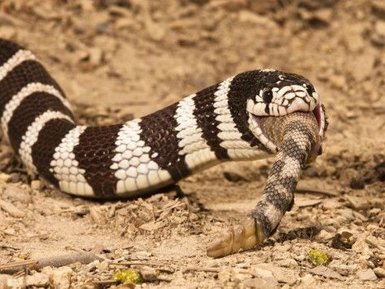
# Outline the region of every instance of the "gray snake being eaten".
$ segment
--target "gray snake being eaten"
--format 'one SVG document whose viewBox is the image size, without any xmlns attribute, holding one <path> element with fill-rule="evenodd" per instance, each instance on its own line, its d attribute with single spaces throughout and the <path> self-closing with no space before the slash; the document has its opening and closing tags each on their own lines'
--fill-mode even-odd
<svg viewBox="0 0 385 289">
<path fill-rule="evenodd" d="M 260 159 L 277 153 L 275 162 L 269 175 L 263 195 L 248 218 L 210 246 L 208 255 L 216 257 L 251 248 L 260 243 L 274 232 L 285 212 L 290 209 L 293 202 L 293 195 L 302 167 L 321 152 L 321 143 L 327 126 L 324 109 L 312 84 L 302 76 L 275 70 L 257 70 L 241 73 L 186 97 L 176 103 L 149 115 L 119 124 L 107 126 L 92 126 L 76 125 L 69 103 L 60 87 L 31 52 L 12 42 L 0 39 L 0 114 L 3 133 L 30 173 L 39 175 L 64 192 L 82 197 L 103 198 L 140 196 L 176 182 L 192 173 L 224 161 Z"/>
</svg>

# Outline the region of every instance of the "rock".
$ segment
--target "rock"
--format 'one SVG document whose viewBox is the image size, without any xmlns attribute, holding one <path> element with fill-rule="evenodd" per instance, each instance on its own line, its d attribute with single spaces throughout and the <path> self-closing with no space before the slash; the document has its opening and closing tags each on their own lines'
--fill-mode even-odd
<svg viewBox="0 0 385 289">
<path fill-rule="evenodd" d="M 347 195 L 346 198 L 352 208 L 358 210 L 365 210 L 370 208 L 371 204 L 370 205 L 370 200 L 366 197 L 358 197 Z"/>
<path fill-rule="evenodd" d="M 340 181 L 344 183 L 344 184 L 348 184 L 350 183 L 352 179 L 358 179 L 360 176 L 359 172 L 357 170 L 349 168 L 346 169 L 340 172 L 340 178 L 339 176 Z"/>
<path fill-rule="evenodd" d="M 277 27 L 276 23 L 271 20 L 270 19 L 270 18 L 259 15 L 251 12 L 247 10 L 243 10 L 239 12 L 238 17 L 240 22 L 248 22 L 252 24 L 257 25 L 271 29 L 277 29 Z"/>
<path fill-rule="evenodd" d="M 273 275 L 276 279 L 279 282 L 284 283 L 288 283 L 289 285 L 293 285 L 299 278 L 298 272 L 295 270 L 276 266 L 276 265 L 269 263 L 264 263 L 256 265 L 256 269 L 262 269 L 266 270 L 271 271 Z"/>
<path fill-rule="evenodd" d="M 232 270 L 230 269 L 225 269 L 221 271 L 218 274 L 218 280 L 222 283 L 226 283 L 230 281 L 231 279 L 232 274 Z"/>
<path fill-rule="evenodd" d="M 70 267 L 66 266 L 64 266 L 59 268 L 55 268 L 47 267 L 43 268 L 42 273 L 49 275 L 51 286 L 56 289 L 70 289 L 71 287 L 71 277 L 73 273 L 73 271 Z"/>
<path fill-rule="evenodd" d="M 376 236 L 370 235 L 366 237 L 366 242 L 370 245 L 381 250 L 381 251 L 385 251 L 385 240 L 378 238 L 374 237 Z M 378 231 L 379 229 L 380 228 L 375 228 L 373 231 L 375 230 Z"/>
<path fill-rule="evenodd" d="M 1 231 L 3 232 L 3 233 L 7 235 L 14 236 L 16 235 L 16 232 L 14 228 L 7 228 Z"/>
<path fill-rule="evenodd" d="M 105 261 L 101 261 L 103 262 L 97 261 L 99 262 L 95 263 L 95 267 L 100 271 L 104 271 L 108 270 L 109 266 L 109 264 Z"/>
<path fill-rule="evenodd" d="M 305 286 L 307 288 L 311 285 L 315 283 L 316 281 L 316 279 L 310 274 L 305 274 L 304 276 L 300 278 L 301 284 Z"/>
<path fill-rule="evenodd" d="M 256 267 L 254 270 L 254 273 L 259 277 L 265 279 L 270 279 L 268 278 L 275 279 L 275 277 L 274 277 L 272 272 L 269 270 L 268 270 L 261 268 Z"/>
<path fill-rule="evenodd" d="M 107 223 L 107 221 L 106 217 L 103 213 L 102 209 L 98 206 L 94 206 L 90 208 L 90 215 L 92 219 L 95 223 L 99 225 L 103 225 Z"/>
<path fill-rule="evenodd" d="M 329 232 L 325 230 L 321 230 L 318 236 L 318 239 L 325 241 L 328 241 L 332 239 L 335 235 L 333 232 Z"/>
<path fill-rule="evenodd" d="M 19 209 L 11 203 L 1 200 L 0 201 L 0 208 L 6 212 L 11 216 L 17 218 L 21 218 L 25 216 L 25 213 Z"/>
<path fill-rule="evenodd" d="M 372 0 L 371 3 L 371 9 L 373 14 L 380 18 L 385 19 L 385 2 L 382 0 Z"/>
<path fill-rule="evenodd" d="M 333 260 L 329 265 L 328 263 L 328 268 L 335 271 L 343 276 L 350 276 L 355 272 L 357 271 L 358 264 L 347 265 L 343 264 L 338 260 Z"/>
<path fill-rule="evenodd" d="M 161 24 L 153 22 L 152 20 L 148 19 L 147 20 L 145 23 L 145 25 L 146 31 L 150 39 L 156 41 L 160 41 L 164 38 L 166 34 L 166 30 L 165 29 Z"/>
<path fill-rule="evenodd" d="M 344 280 L 344 278 L 338 273 L 324 266 L 319 266 L 309 270 L 310 273 L 328 278 L 331 278 L 339 280 Z"/>
<path fill-rule="evenodd" d="M 345 208 L 340 210 L 340 215 L 346 219 L 348 221 L 353 221 L 355 220 L 354 211 L 352 209 L 348 208 Z"/>
<path fill-rule="evenodd" d="M 355 241 L 354 235 L 352 233 L 345 231 L 336 234 L 332 240 L 331 246 L 334 248 L 339 249 L 345 250 L 346 249 L 351 249 L 353 244 Z"/>
<path fill-rule="evenodd" d="M 380 162 L 380 163 L 376 165 L 374 169 L 377 177 L 381 182 L 385 182 L 385 162 Z"/>
<path fill-rule="evenodd" d="M 45 274 L 37 272 L 36 272 L 32 275 L 27 275 L 26 278 L 26 285 L 27 287 L 32 286 L 41 287 L 45 287 L 49 285 L 49 276 Z"/>
<path fill-rule="evenodd" d="M 311 199 L 297 198 L 296 201 L 296 205 L 300 208 L 311 207 L 319 205 L 321 202 L 322 204 L 322 200 L 318 199 Z"/>
<path fill-rule="evenodd" d="M 357 178 L 353 178 L 350 182 L 350 187 L 353 189 L 357 190 L 364 189 L 365 187 L 365 183 L 363 179 L 361 178 L 355 179 Z"/>
<path fill-rule="evenodd" d="M 15 278 L 12 276 L 4 274 L 0 274 L 0 289 L 14 289 L 25 288 L 24 283 L 22 278 Z"/>
<path fill-rule="evenodd" d="M 251 272 L 239 271 L 235 269 L 233 272 L 231 279 L 232 281 L 239 282 L 243 282 L 243 281 L 252 277 L 253 277 L 252 273 Z"/>
<path fill-rule="evenodd" d="M 261 14 L 267 13 L 270 10 L 279 9 L 280 7 L 280 1 L 278 0 L 267 0 L 263 1 L 248 1 L 250 6 L 250 10 L 256 13 Z"/>
<path fill-rule="evenodd" d="M 94 66 L 98 66 L 98 65 L 102 64 L 102 63 L 104 56 L 104 52 L 98 47 L 93 47 L 89 49 L 89 60 L 90 64 Z"/>
<path fill-rule="evenodd" d="M 385 21 L 376 21 L 374 27 L 374 31 L 379 37 L 384 38 L 385 38 Z"/>
<path fill-rule="evenodd" d="M 216 0 L 214 1 L 209 1 L 209 2 L 208 6 L 212 9 L 213 8 L 220 8 L 229 11 L 238 11 L 241 9 L 246 7 L 248 1 L 244 0 Z"/>
<path fill-rule="evenodd" d="M 360 235 L 352 246 L 352 251 L 353 251 L 360 254 L 360 256 L 364 257 L 368 257 L 372 255 L 372 251 L 370 250 L 369 246 L 366 241 L 366 236 L 364 236 Z"/>
<path fill-rule="evenodd" d="M 366 270 L 361 270 L 357 272 L 357 275 L 360 280 L 367 281 L 373 281 L 377 280 L 377 277 L 375 273 L 372 269 L 368 269 Z"/>
<path fill-rule="evenodd" d="M 268 280 L 261 278 L 252 278 L 244 280 L 242 283 L 241 283 L 239 288 L 243 288 L 262 289 L 276 289 L 280 288 L 278 282 L 274 283 L 269 280 Z"/>
<path fill-rule="evenodd" d="M 385 268 L 377 267 L 378 268 L 374 268 L 373 270 L 377 277 L 382 278 L 384 278 L 385 276 Z"/>
<path fill-rule="evenodd" d="M 31 197 L 29 193 L 29 191 L 23 189 L 19 186 L 14 184 L 8 184 L 5 189 L 3 194 L 3 198 L 4 198 L 11 201 L 15 201 L 27 204 L 30 203 L 32 198 Z"/>
<path fill-rule="evenodd" d="M 225 179 L 231 182 L 234 182 L 247 181 L 247 179 L 241 175 L 237 173 L 225 171 L 223 174 Z"/>
<path fill-rule="evenodd" d="M 294 268 L 298 268 L 298 264 L 297 261 L 291 258 L 287 258 L 277 261 L 277 264 L 283 267 L 291 268 L 296 269 Z"/>
<path fill-rule="evenodd" d="M 301 18 L 308 23 L 308 25 L 319 28 L 323 28 L 328 26 L 331 23 L 333 12 L 331 9 L 327 8 L 323 9 L 321 9 L 313 11 L 310 11 L 301 9 L 299 12 Z"/>
<path fill-rule="evenodd" d="M 15 39 L 17 35 L 17 30 L 11 26 L 1 25 L 0 28 L 0 37 L 7 39 Z"/>
<path fill-rule="evenodd" d="M 33 180 L 31 183 L 31 187 L 33 190 L 37 190 L 41 189 L 42 184 L 40 180 Z"/>
<path fill-rule="evenodd" d="M 328 25 L 332 21 L 333 13 L 332 9 L 326 8 L 322 9 L 319 9 L 315 11 L 312 15 L 312 21 L 320 22 L 318 23 L 320 24 Z"/>
</svg>

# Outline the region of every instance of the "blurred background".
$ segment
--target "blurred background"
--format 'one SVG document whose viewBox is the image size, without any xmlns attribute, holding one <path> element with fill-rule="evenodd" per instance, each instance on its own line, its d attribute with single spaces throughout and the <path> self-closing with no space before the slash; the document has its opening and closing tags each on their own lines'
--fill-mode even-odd
<svg viewBox="0 0 385 289">
<path fill-rule="evenodd" d="M 382 262 L 372 263 L 368 261 L 371 257 L 383 260 L 385 256 L 368 245 L 349 252 L 330 247 L 329 241 L 341 230 L 348 230 L 366 245 L 365 239 L 371 231 L 379 244 L 385 248 L 384 212 L 385 148 L 385 4 L 383 0 L 175 0 L 158 1 L 142 0 L 70 0 L 66 1 L 16 0 L 0 0 L 0 37 L 16 41 L 32 50 L 61 85 L 74 106 L 81 122 L 107 124 L 142 116 L 161 108 L 203 88 L 243 71 L 264 68 L 273 68 L 302 74 L 314 83 L 326 108 L 330 123 L 323 154 L 314 165 L 304 172 L 302 186 L 321 191 L 322 197 L 315 198 L 311 195 L 299 196 L 298 206 L 284 218 L 282 228 L 292 229 L 312 221 L 320 222 L 326 229 L 317 242 L 333 252 L 336 261 L 332 269 L 348 278 L 352 284 L 362 284 L 365 277 L 381 283 L 381 275 L 357 276 L 356 270 L 385 266 Z M 150 220 L 156 225 L 164 206 L 168 207 L 173 198 L 159 205 L 159 199 L 140 201 L 148 206 L 158 207 L 159 214 L 145 221 L 138 215 L 134 218 L 139 225 L 134 228 L 110 212 L 122 208 L 115 204 L 106 204 L 99 213 L 110 220 L 109 226 L 95 219 L 95 213 L 85 218 L 105 230 L 118 230 L 121 236 L 130 236 L 133 246 L 143 246 L 157 258 L 185 258 L 200 255 L 203 259 L 193 261 L 199 266 L 205 259 L 201 243 L 190 237 L 192 227 L 196 234 L 208 234 L 248 211 L 255 203 L 255 199 L 262 190 L 271 161 L 252 163 L 225 164 L 201 173 L 181 183 L 183 189 L 196 195 L 198 202 L 211 211 L 198 211 L 194 220 L 186 217 L 192 209 L 187 206 L 173 213 L 167 223 L 155 228 L 137 229 Z M 291 258 L 299 257 L 306 242 L 280 251 L 272 257 L 269 252 L 280 248 L 278 243 L 256 253 L 261 260 L 269 260 L 278 266 L 279 255 L 292 249 Z M 173 251 L 173 256 L 164 253 L 171 248 L 165 245 L 162 252 L 150 249 L 166 235 L 171 238 L 168 242 L 182 247 Z M 71 208 L 81 201 L 55 193 L 47 204 L 54 204 L 60 199 Z M 213 277 L 193 274 L 185 277 L 190 282 Z M 289 284 L 304 284 L 296 274 L 291 281 L 278 281 Z M 308 268 L 296 259 L 295 274 Z M 353 267 L 339 271 L 342 265 L 356 259 L 359 264 L 353 262 Z M 232 264 L 251 256 L 246 254 L 234 259 L 226 259 Z M 343 279 L 324 276 L 328 282 L 333 279 L 340 287 Z M 213 288 L 227 282 L 213 278 Z M 2 236 L 6 242 L 16 242 L 16 237 Z M 175 236 L 170 233 L 175 228 L 185 228 L 177 231 Z M 65 242 L 69 234 L 61 235 L 57 232 Z M 21 225 L 14 225 L 20 230 L 27 230 Z M 34 215 L 37 211 L 32 208 L 30 214 Z M 112 246 L 107 240 L 103 246 Z M 79 235 L 90 229 L 85 227 Z M 183 247 L 179 241 L 186 240 Z"/>
</svg>

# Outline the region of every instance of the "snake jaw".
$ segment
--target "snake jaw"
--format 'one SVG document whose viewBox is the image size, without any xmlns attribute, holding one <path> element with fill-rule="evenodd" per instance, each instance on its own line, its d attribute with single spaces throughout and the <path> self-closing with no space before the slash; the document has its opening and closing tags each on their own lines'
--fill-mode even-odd
<svg viewBox="0 0 385 289">
<path fill-rule="evenodd" d="M 249 126 L 253 133 L 256 138 L 267 148 L 273 153 L 275 153 L 278 151 L 278 147 L 271 141 L 267 135 L 262 129 L 260 126 L 260 119 L 264 117 L 265 116 L 256 116 L 255 114 L 249 113 L 250 114 L 249 121 L 250 126 Z"/>
<path fill-rule="evenodd" d="M 221 257 L 241 251 L 251 249 L 262 243 L 266 238 L 266 237 L 260 224 L 252 217 L 247 217 L 241 224 L 235 225 L 227 232 L 223 235 L 211 243 L 207 249 L 207 255 L 214 258 Z"/>
<path fill-rule="evenodd" d="M 257 115 L 253 113 L 248 110 L 249 116 L 249 127 L 253 133 L 256 138 L 269 150 L 273 153 L 277 153 L 279 149 L 276 143 L 273 142 L 269 136 L 269 132 L 263 131 L 265 130 L 261 128 L 260 123 L 262 119 L 268 117 L 264 115 Z M 315 157 L 321 154 L 322 150 L 321 144 L 324 137 L 325 132 L 327 128 L 327 121 L 324 106 L 319 104 L 317 104 L 314 109 L 310 110 L 314 115 L 316 119 L 319 130 L 318 132 L 319 138 L 319 142 L 316 144 L 314 153 Z M 300 110 L 294 110 L 289 113 L 301 111 L 301 106 L 295 107 Z"/>
<path fill-rule="evenodd" d="M 323 105 L 317 105 L 313 111 L 314 116 L 315 115 L 319 128 L 319 135 L 321 139 L 324 137 L 325 132 L 327 128 L 327 122 L 326 118 L 325 109 Z"/>
</svg>

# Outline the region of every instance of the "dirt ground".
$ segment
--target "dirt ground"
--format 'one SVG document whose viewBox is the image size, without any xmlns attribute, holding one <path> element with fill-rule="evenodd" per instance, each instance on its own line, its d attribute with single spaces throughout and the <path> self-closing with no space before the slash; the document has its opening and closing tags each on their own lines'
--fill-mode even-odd
<svg viewBox="0 0 385 289">
<path fill-rule="evenodd" d="M 137 288 L 385 288 L 385 97 L 385 2 L 381 0 L 269 0 L 263 1 L 241 0 L 96 0 L 46 1 L 0 0 L 0 37 L 15 40 L 32 50 L 45 65 L 66 92 L 81 122 L 91 124 L 108 124 L 142 116 L 172 103 L 189 94 L 239 72 L 259 68 L 274 68 L 303 74 L 315 83 L 327 110 L 330 124 L 322 156 L 304 172 L 292 211 L 286 214 L 277 233 L 258 249 L 217 259 L 206 257 L 205 246 L 216 234 L 252 209 L 262 191 L 272 160 L 223 164 L 195 175 L 181 182 L 180 188 L 157 194 L 145 199 L 100 203 L 72 197 L 55 190 L 37 178 L 30 178 L 4 141 L 0 147 L 0 288 Z M 112 281 L 115 272 L 131 267 L 142 273 L 144 283 L 140 285 L 120 285 Z M 308 253 L 312 248 L 328 254 L 328 262 L 318 266 L 312 263 Z M 30 266 L 15 266 L 37 260 L 44 266 L 54 262 L 56 266 L 33 270 Z M 68 256 L 81 259 L 85 264 L 64 261 Z"/>
</svg>

